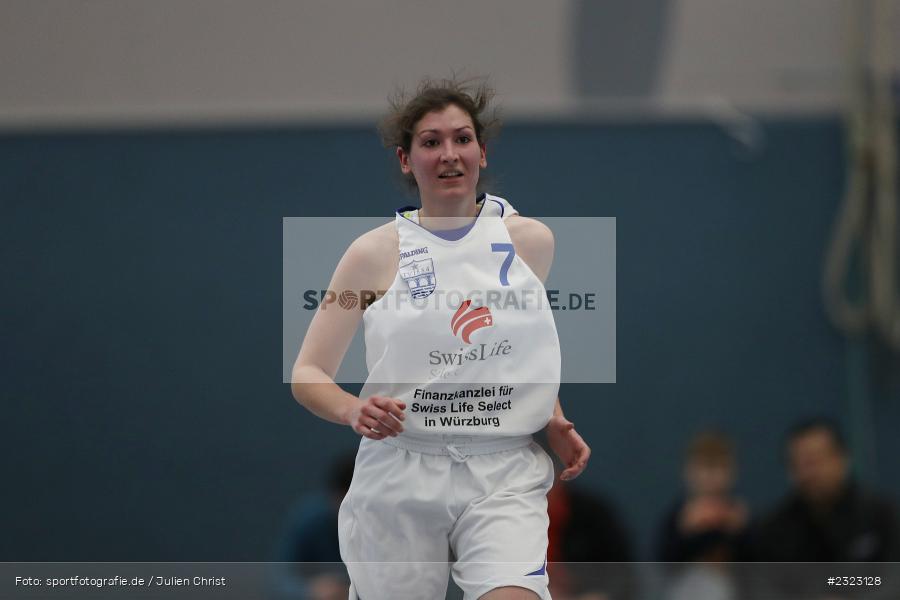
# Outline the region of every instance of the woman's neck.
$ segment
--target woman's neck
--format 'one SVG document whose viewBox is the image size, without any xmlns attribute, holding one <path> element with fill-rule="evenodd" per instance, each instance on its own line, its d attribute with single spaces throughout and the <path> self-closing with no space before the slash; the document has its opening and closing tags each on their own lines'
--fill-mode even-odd
<svg viewBox="0 0 900 600">
<path fill-rule="evenodd" d="M 422 207 L 419 211 L 419 222 L 422 227 L 434 231 L 455 229 L 464 227 L 474 220 L 478 211 L 478 206 L 475 198 L 464 198 L 458 201 L 430 201 L 421 197 Z"/>
</svg>

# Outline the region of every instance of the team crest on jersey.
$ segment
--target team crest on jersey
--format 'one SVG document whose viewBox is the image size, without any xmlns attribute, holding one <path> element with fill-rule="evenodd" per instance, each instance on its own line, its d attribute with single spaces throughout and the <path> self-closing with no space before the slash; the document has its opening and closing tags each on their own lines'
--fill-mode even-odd
<svg viewBox="0 0 900 600">
<path fill-rule="evenodd" d="M 479 329 L 493 325 L 493 318 L 488 307 L 483 306 L 475 308 L 471 308 L 471 300 L 467 298 L 459 307 L 451 320 L 451 330 L 454 336 L 459 335 L 466 344 L 471 344 L 470 335 Z"/>
<path fill-rule="evenodd" d="M 433 259 L 430 258 L 421 260 L 415 260 L 399 267 L 399 274 L 407 284 L 411 294 L 414 299 L 419 299 L 427 297 L 432 294 L 436 287 L 436 275 L 434 269 Z"/>
</svg>

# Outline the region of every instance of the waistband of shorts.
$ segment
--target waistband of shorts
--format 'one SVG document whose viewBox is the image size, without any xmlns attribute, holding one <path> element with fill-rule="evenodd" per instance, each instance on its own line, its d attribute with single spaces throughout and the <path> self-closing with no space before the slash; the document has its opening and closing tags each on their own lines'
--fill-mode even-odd
<svg viewBox="0 0 900 600">
<path fill-rule="evenodd" d="M 534 439 L 531 435 L 483 438 L 472 436 L 450 435 L 438 435 L 431 439 L 415 438 L 401 435 L 397 437 L 387 437 L 382 440 L 383 442 L 396 447 L 424 454 L 451 456 L 457 460 L 469 456 L 491 454 L 529 446 Z"/>
</svg>

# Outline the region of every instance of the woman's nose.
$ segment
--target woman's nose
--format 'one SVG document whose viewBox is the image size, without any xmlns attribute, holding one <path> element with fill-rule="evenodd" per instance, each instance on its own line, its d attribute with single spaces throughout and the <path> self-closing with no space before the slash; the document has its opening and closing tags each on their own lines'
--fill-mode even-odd
<svg viewBox="0 0 900 600">
<path fill-rule="evenodd" d="M 442 149 L 441 158 L 443 162 L 455 162 L 458 158 L 458 153 L 451 142 L 443 144 Z"/>
</svg>

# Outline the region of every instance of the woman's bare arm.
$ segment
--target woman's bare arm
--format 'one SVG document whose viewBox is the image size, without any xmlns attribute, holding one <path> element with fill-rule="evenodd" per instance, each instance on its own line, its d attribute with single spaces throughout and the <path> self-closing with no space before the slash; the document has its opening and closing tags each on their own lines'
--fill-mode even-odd
<svg viewBox="0 0 900 600">
<path fill-rule="evenodd" d="M 546 281 L 553 259 L 555 242 L 551 230 L 544 224 L 534 219 L 513 215 L 506 220 L 507 227 L 516 252 L 542 282 Z M 565 467 L 559 477 L 565 481 L 579 476 L 586 466 L 591 454 L 590 448 L 574 428 L 574 424 L 564 416 L 559 398 L 557 398 L 553 414 L 546 427 L 549 444 Z"/>
<path fill-rule="evenodd" d="M 357 305 L 345 310 L 337 302 L 320 306 L 308 329 L 292 371 L 292 393 L 299 403 L 321 418 L 337 423 L 350 426 L 359 434 L 378 439 L 401 432 L 404 404 L 391 398 L 375 397 L 363 400 L 343 390 L 333 381 L 362 317 L 364 307 Z M 360 296 L 363 290 L 387 290 L 397 272 L 397 245 L 395 228 L 391 223 L 362 235 L 350 245 L 336 268 L 328 289 L 338 295 L 343 291 L 350 290 Z"/>
</svg>

